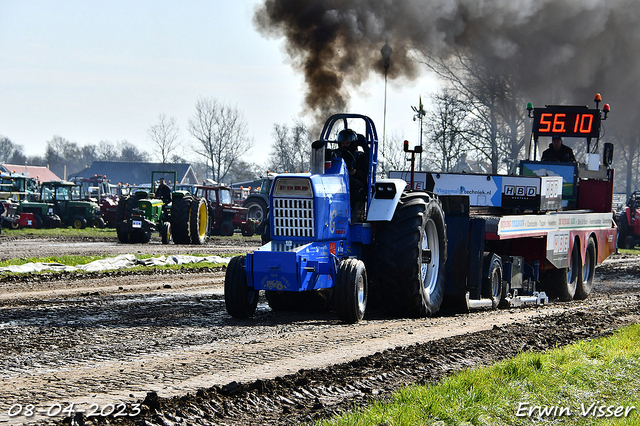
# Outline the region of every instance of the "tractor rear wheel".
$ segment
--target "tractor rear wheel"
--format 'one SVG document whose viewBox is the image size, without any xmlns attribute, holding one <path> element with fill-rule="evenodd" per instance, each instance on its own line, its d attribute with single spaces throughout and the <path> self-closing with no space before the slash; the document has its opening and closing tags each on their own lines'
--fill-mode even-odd
<svg viewBox="0 0 640 426">
<path fill-rule="evenodd" d="M 368 295 L 368 285 L 365 265 L 361 260 L 353 259 L 345 259 L 340 264 L 338 268 L 336 282 L 334 297 L 336 310 L 340 319 L 347 323 L 356 323 L 364 318 Z"/>
<path fill-rule="evenodd" d="M 208 215 L 208 211 L 206 201 L 202 198 L 197 197 L 193 199 L 190 208 L 190 227 L 189 225 L 190 233 L 191 243 L 197 245 L 203 245 L 207 237 Z"/>
<path fill-rule="evenodd" d="M 252 199 L 249 203 L 243 203 L 243 207 L 246 207 L 248 210 L 248 219 L 254 219 L 256 223 L 255 232 L 261 233 L 263 229 L 265 224 L 265 219 L 267 215 L 268 209 L 266 202 L 261 199 Z"/>
<path fill-rule="evenodd" d="M 588 297 L 593 287 L 593 282 L 595 274 L 595 270 L 597 257 L 596 248 L 596 243 L 594 238 L 590 236 L 586 249 L 584 263 L 582 267 L 582 273 L 577 283 L 574 299 L 579 300 L 583 300 Z"/>
<path fill-rule="evenodd" d="M 189 230 L 190 226 L 190 210 L 193 198 L 189 195 L 184 195 L 186 196 L 175 198 L 172 203 L 171 214 L 171 226 L 173 239 L 176 244 L 191 244 L 191 239 Z"/>
<path fill-rule="evenodd" d="M 126 218 L 126 207 L 128 203 L 128 197 L 124 197 L 119 199 L 116 211 L 116 231 L 118 239 L 121 243 L 129 244 L 129 235 L 127 227 Z"/>
<path fill-rule="evenodd" d="M 247 256 L 236 256 L 231 259 L 227 267 L 225 278 L 224 291 L 225 304 L 227 311 L 232 317 L 239 318 L 247 318 L 253 316 L 257 307 L 259 292 L 253 289 L 248 287 L 247 282 L 246 272 L 244 268 L 244 261 Z"/>
<path fill-rule="evenodd" d="M 392 314 L 414 317 L 419 317 L 434 314 L 439 310 L 444 295 L 445 267 L 447 252 L 446 228 L 443 211 L 440 202 L 425 192 L 406 192 L 402 194 L 392 220 L 379 226 L 374 247 L 374 264 L 376 268 L 376 280 L 372 289 L 381 305 L 386 307 Z"/>
</svg>

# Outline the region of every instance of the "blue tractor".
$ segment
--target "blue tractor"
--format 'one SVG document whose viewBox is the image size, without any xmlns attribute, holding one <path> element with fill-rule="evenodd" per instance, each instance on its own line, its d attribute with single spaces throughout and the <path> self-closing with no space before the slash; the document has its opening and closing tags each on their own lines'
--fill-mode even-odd
<svg viewBox="0 0 640 426">
<path fill-rule="evenodd" d="M 443 209 L 437 197 L 431 193 L 406 189 L 406 181 L 399 179 L 377 179 L 378 139 L 374 124 L 369 117 L 355 114 L 337 114 L 330 117 L 324 126 L 319 139 L 312 144 L 311 173 L 283 174 L 276 176 L 271 188 L 267 229 L 270 241 L 252 253 L 232 258 L 227 268 L 225 280 L 225 302 L 228 313 L 235 318 L 253 317 L 257 307 L 259 292 L 264 291 L 270 307 L 275 310 L 300 309 L 312 299 L 326 301 L 326 307 L 334 310 L 343 322 L 354 323 L 363 318 L 368 301 L 375 302 L 392 314 L 405 317 L 419 317 L 434 313 L 439 309 L 444 293 L 444 269 L 447 253 L 447 241 Z M 337 139 L 346 128 L 353 133 L 358 150 L 345 153 Z M 359 183 L 355 178 L 355 165 L 358 160 L 366 164 Z"/>
</svg>

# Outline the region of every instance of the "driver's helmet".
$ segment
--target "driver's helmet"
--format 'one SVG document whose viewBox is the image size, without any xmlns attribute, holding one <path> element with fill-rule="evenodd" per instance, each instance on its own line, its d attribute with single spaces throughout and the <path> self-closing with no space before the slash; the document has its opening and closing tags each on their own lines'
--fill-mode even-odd
<svg viewBox="0 0 640 426">
<path fill-rule="evenodd" d="M 357 141 L 358 137 L 355 131 L 354 131 L 350 129 L 344 129 L 338 133 L 337 140 L 337 142 L 341 143 L 344 142 L 349 142 L 350 144 Z"/>
</svg>

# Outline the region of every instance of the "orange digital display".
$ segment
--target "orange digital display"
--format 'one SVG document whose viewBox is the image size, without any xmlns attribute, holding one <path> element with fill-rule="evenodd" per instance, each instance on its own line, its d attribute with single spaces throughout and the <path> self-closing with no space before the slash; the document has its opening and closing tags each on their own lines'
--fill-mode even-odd
<svg viewBox="0 0 640 426">
<path fill-rule="evenodd" d="M 558 135 L 564 137 L 598 137 L 600 128 L 600 115 L 599 110 L 581 109 L 547 108 L 536 108 L 534 112 L 533 131 L 536 136 L 549 136 Z"/>
</svg>

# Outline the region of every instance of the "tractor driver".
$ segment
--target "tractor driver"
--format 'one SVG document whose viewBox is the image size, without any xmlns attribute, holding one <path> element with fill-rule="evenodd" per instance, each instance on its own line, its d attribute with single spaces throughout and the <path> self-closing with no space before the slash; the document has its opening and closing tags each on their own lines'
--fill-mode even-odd
<svg viewBox="0 0 640 426">
<path fill-rule="evenodd" d="M 166 204 L 170 203 L 172 200 L 172 194 L 171 190 L 168 185 L 165 184 L 165 182 L 164 178 L 160 178 L 158 187 L 156 188 L 155 195 L 156 198 L 162 199 L 163 203 Z"/>
<path fill-rule="evenodd" d="M 364 202 L 366 197 L 366 188 L 368 165 L 368 155 L 366 155 L 367 147 L 365 142 L 363 147 L 365 152 L 357 150 L 359 139 L 357 133 L 350 129 L 344 129 L 338 133 L 337 141 L 341 146 L 333 151 L 334 157 L 339 157 L 344 160 L 349 172 L 350 195 L 350 199 L 352 211 L 352 218 L 356 220 L 360 219 L 360 213 L 363 213 Z"/>
<path fill-rule="evenodd" d="M 564 145 L 561 137 L 555 134 L 552 138 L 552 142 L 549 146 L 542 154 L 542 161 L 574 162 L 576 161 L 573 151 L 570 147 Z"/>
</svg>

